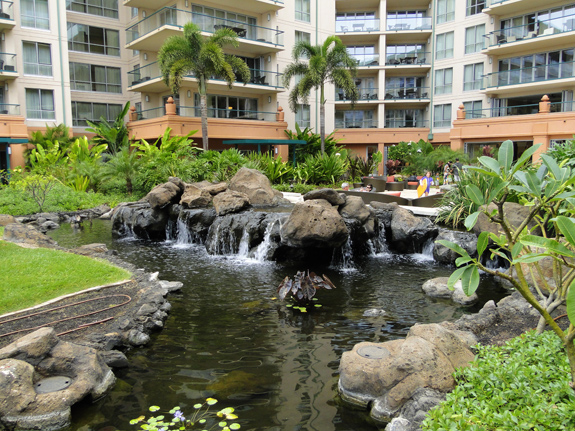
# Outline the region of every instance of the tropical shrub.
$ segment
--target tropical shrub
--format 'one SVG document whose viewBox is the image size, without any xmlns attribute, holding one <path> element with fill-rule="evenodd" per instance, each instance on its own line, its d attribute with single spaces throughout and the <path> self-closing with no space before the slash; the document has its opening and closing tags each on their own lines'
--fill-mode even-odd
<svg viewBox="0 0 575 431">
<path fill-rule="evenodd" d="M 559 163 L 565 162 L 568 166 L 575 167 L 575 140 L 568 140 L 562 144 L 556 144 L 546 152 L 552 157 Z"/>
<path fill-rule="evenodd" d="M 294 171 L 294 177 L 296 181 L 301 183 L 316 184 L 326 183 L 331 184 L 338 182 L 341 177 L 347 172 L 347 163 L 346 159 L 337 154 L 328 155 L 327 151 L 322 157 L 321 153 L 314 156 L 307 156 L 304 163 L 298 164 Z"/>
<path fill-rule="evenodd" d="M 477 352 L 476 358 L 470 367 L 458 369 L 455 374 L 456 387 L 439 406 L 431 410 L 420 428 L 425 431 L 443 431 L 452 430 L 463 431 L 486 430 L 538 430 L 542 431 L 575 429 L 575 396 L 567 381 L 569 374 L 569 365 L 565 356 L 561 355 L 562 345 L 558 338 L 550 332 L 538 335 L 533 330 L 523 335 L 509 341 L 503 346 L 476 346 Z"/>
<path fill-rule="evenodd" d="M 282 161 L 281 157 L 274 158 L 274 156 L 270 154 L 262 154 L 252 153 L 248 158 L 252 161 L 263 174 L 266 175 L 272 184 L 280 184 L 288 182 L 293 176 L 293 169 L 289 163 Z"/>
<path fill-rule="evenodd" d="M 107 149 L 112 155 L 128 145 L 129 138 L 128 135 L 128 128 L 124 121 L 130 106 L 130 102 L 127 102 L 121 112 L 119 112 L 117 116 L 111 124 L 106 118 L 101 117 L 99 122 L 86 121 L 90 128 L 85 129 L 88 131 L 96 134 L 96 137 L 92 140 L 97 144 L 107 144 Z"/>
<path fill-rule="evenodd" d="M 63 124 L 55 125 L 52 127 L 46 124 L 45 131 L 40 131 L 32 132 L 29 141 L 30 144 L 37 145 L 39 144 L 44 145 L 47 141 L 51 142 L 58 141 L 62 150 L 67 151 L 68 147 L 72 144 L 74 140 L 71 136 L 70 129 L 69 127 L 62 123 Z"/>
<path fill-rule="evenodd" d="M 296 165 L 304 162 L 308 155 L 314 156 L 321 153 L 321 134 L 313 133 L 311 128 L 307 127 L 302 130 L 296 122 L 295 128 L 295 132 L 288 130 L 284 131 L 290 140 L 302 140 L 308 142 L 304 145 L 290 146 L 289 155 L 290 153 L 290 160 L 292 160 L 293 151 L 295 151 L 296 159 Z M 345 154 L 348 152 L 341 146 L 336 144 L 341 141 L 334 138 L 334 132 L 333 132 L 325 137 L 325 153 L 329 155 L 337 153 Z"/>
<path fill-rule="evenodd" d="M 448 241 L 437 241 L 460 255 L 456 262 L 458 268 L 447 281 L 451 290 L 457 281 L 461 279 L 463 291 L 470 296 L 479 286 L 479 271 L 505 279 L 542 315 L 537 329 L 541 331 L 547 324 L 561 341 L 569 360 L 573 390 L 575 387 L 575 326 L 575 287 L 575 257 L 575 172 L 568 166 L 561 167 L 553 158 L 546 154 L 540 156 L 541 166 L 537 171 L 522 169 L 541 144 L 531 147 L 522 154 L 517 161 L 513 163 L 513 142 L 505 141 L 499 148 L 497 159 L 485 156 L 478 158 L 481 166 L 468 168 L 490 178 L 492 188 L 485 194 L 476 184 L 468 184 L 463 192 L 480 208 L 465 218 L 465 227 L 469 230 L 473 228 L 481 212 L 491 221 L 501 226 L 503 233 L 499 236 L 485 230 L 479 234 L 477 244 L 477 257 L 473 258 L 460 246 Z M 510 223 L 504 205 L 512 190 L 516 192 L 530 212 L 518 227 Z M 535 294 L 526 280 L 526 271 L 542 274 L 541 259 L 552 259 L 552 283 L 541 277 L 539 282 L 534 283 Z M 488 268 L 481 263 L 482 255 L 489 249 L 490 254 L 508 261 L 514 273 Z M 566 301 L 567 314 L 571 323 L 566 330 L 561 329 L 549 313 Z M 541 235 L 535 235 L 528 225 L 534 222 L 541 230 Z M 497 208 L 491 211 L 486 208 L 491 202 Z"/>
</svg>

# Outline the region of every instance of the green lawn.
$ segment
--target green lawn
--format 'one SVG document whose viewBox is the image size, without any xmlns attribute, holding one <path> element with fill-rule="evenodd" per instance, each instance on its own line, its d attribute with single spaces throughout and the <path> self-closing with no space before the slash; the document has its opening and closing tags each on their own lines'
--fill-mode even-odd
<svg viewBox="0 0 575 431">
<path fill-rule="evenodd" d="M 115 282 L 131 278 L 131 274 L 127 271 L 104 261 L 61 251 L 42 248 L 34 249 L 23 248 L 17 245 L 0 240 L 0 315 L 8 312 L 26 308 L 49 300 L 59 296 L 75 292 L 88 288 Z"/>
</svg>

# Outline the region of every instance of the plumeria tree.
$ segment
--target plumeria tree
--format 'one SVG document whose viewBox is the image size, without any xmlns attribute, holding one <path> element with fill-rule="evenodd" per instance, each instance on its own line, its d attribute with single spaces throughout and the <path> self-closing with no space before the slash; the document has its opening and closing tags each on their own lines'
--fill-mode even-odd
<svg viewBox="0 0 575 431">
<path fill-rule="evenodd" d="M 480 166 L 469 166 L 465 167 L 482 175 L 489 183 L 484 193 L 475 184 L 468 184 L 462 192 L 480 208 L 466 217 L 465 225 L 470 231 L 476 223 L 481 213 L 500 228 L 500 235 L 483 230 L 477 238 L 477 257 L 472 257 L 460 246 L 448 241 L 437 241 L 460 255 L 456 262 L 458 269 L 449 277 L 448 286 L 452 289 L 457 281 L 461 279 L 463 290 L 470 296 L 479 286 L 480 271 L 500 277 L 508 281 L 542 316 L 538 328 L 541 332 L 547 324 L 563 343 L 571 368 L 571 387 L 575 389 L 575 294 L 575 171 L 564 162 L 560 165 L 547 153 L 540 156 L 541 165 L 538 169 L 524 167 L 540 146 L 536 145 L 526 151 L 514 162 L 513 145 L 512 141 L 505 141 L 499 149 L 497 158 L 483 156 L 478 159 Z M 505 204 L 513 191 L 529 210 L 527 217 L 517 226 L 511 223 Z M 512 271 L 507 272 L 491 268 L 481 263 L 481 257 L 488 253 L 509 261 Z M 567 305 L 567 314 L 570 322 L 566 330 L 562 329 L 551 315 L 552 310 L 565 301 Z M 551 262 L 552 273 L 548 277 L 544 276 L 543 261 Z"/>
<path fill-rule="evenodd" d="M 224 28 L 216 30 L 214 34 L 207 38 L 203 36 L 201 30 L 196 24 L 190 22 L 184 25 L 183 35 L 169 37 L 160 49 L 158 56 L 159 65 L 164 81 L 174 94 L 178 94 L 183 77 L 194 77 L 198 84 L 198 92 L 200 96 L 200 103 L 203 146 L 204 150 L 209 150 L 207 96 L 208 80 L 215 78 L 225 80 L 231 89 L 237 78 L 246 84 L 250 79 L 250 70 L 244 61 L 238 57 L 224 53 L 224 47 L 238 47 L 237 35 L 232 29 Z"/>
<path fill-rule="evenodd" d="M 356 69 L 357 61 L 347 53 L 346 45 L 336 36 L 329 36 L 322 45 L 314 46 L 304 40 L 295 44 L 292 55 L 294 61 L 285 68 L 283 78 L 284 86 L 289 89 L 291 79 L 297 76 L 301 76 L 301 80 L 294 86 L 289 95 L 289 103 L 292 111 L 297 112 L 299 103 L 307 103 L 311 90 L 315 89 L 320 91 L 320 127 L 321 147 L 322 155 L 325 151 L 325 104 L 327 100 L 325 96 L 325 85 L 329 83 L 334 84 L 344 92 L 346 99 L 355 102 L 358 97 L 358 92 L 355 82 Z"/>
</svg>

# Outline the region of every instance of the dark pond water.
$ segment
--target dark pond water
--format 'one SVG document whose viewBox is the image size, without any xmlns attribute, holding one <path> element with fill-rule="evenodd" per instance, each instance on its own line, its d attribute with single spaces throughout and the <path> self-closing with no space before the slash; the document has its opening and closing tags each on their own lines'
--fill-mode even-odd
<svg viewBox="0 0 575 431">
<path fill-rule="evenodd" d="M 85 404 L 75 410 L 72 430 L 92 431 L 137 429 L 128 421 L 146 413 L 149 406 L 158 405 L 167 410 L 178 404 L 185 411 L 210 396 L 219 400 L 218 407 L 234 406 L 244 430 L 286 430 L 351 431 L 376 430 L 361 414 L 338 404 L 336 394 L 340 355 L 362 341 L 382 342 L 404 336 L 413 324 L 455 319 L 464 313 L 474 312 L 488 299 L 499 299 L 506 293 L 487 278 L 480 285 L 481 303 L 472 308 L 457 307 L 448 301 L 433 300 L 422 294 L 421 285 L 430 278 L 449 275 L 452 269 L 434 263 L 429 255 L 396 256 L 386 253 L 373 255 L 356 262 L 344 269 L 333 266 L 306 268 L 305 263 L 284 265 L 241 258 L 208 255 L 203 246 L 135 240 L 112 240 L 109 222 L 98 221 L 76 233 L 66 224 L 52 235 L 61 245 L 68 247 L 95 242 L 104 242 L 124 259 L 149 272 L 159 271 L 161 279 L 183 281 L 183 292 L 168 296 L 173 308 L 163 330 L 155 335 L 147 347 L 128 351 L 131 368 L 117 372 L 118 383 L 111 394 L 95 404 Z M 336 290 L 318 292 L 320 307 L 306 314 L 289 308 L 275 299 L 277 287 L 284 277 L 306 269 L 327 275 L 337 286 Z M 386 312 L 374 317 L 368 315 L 370 311 Z"/>
</svg>

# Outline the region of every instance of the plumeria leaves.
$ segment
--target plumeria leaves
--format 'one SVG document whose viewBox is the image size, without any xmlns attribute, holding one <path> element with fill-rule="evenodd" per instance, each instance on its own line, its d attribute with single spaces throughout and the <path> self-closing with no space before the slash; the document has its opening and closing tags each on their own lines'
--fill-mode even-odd
<svg viewBox="0 0 575 431">
<path fill-rule="evenodd" d="M 525 235 L 519 240 L 523 245 L 530 246 L 539 247 L 547 250 L 547 252 L 553 253 L 559 255 L 568 257 L 575 258 L 575 253 L 567 248 L 567 247 L 556 240 L 533 235 Z"/>
<path fill-rule="evenodd" d="M 454 243 L 450 241 L 444 240 L 439 240 L 435 242 L 438 243 L 442 245 L 459 254 L 460 256 L 469 258 L 471 259 L 467 251 L 457 244 Z"/>
<path fill-rule="evenodd" d="M 566 300 L 567 309 L 567 313 L 568 317 L 571 322 L 575 322 L 575 278 L 571 283 L 569 289 Z"/>
<path fill-rule="evenodd" d="M 499 164 L 506 174 L 510 172 L 513 161 L 514 150 L 513 149 L 513 142 L 510 140 L 505 140 L 501 145 L 499 149 L 498 156 L 498 162 Z"/>
<path fill-rule="evenodd" d="M 483 230 L 478 237 L 477 242 L 477 249 L 478 257 L 480 258 L 488 246 L 489 238 L 488 232 L 484 231 Z"/>
<path fill-rule="evenodd" d="M 479 216 L 480 213 L 481 212 L 477 211 L 467 216 L 464 222 L 465 227 L 468 231 L 472 229 L 475 225 Z"/>
</svg>

